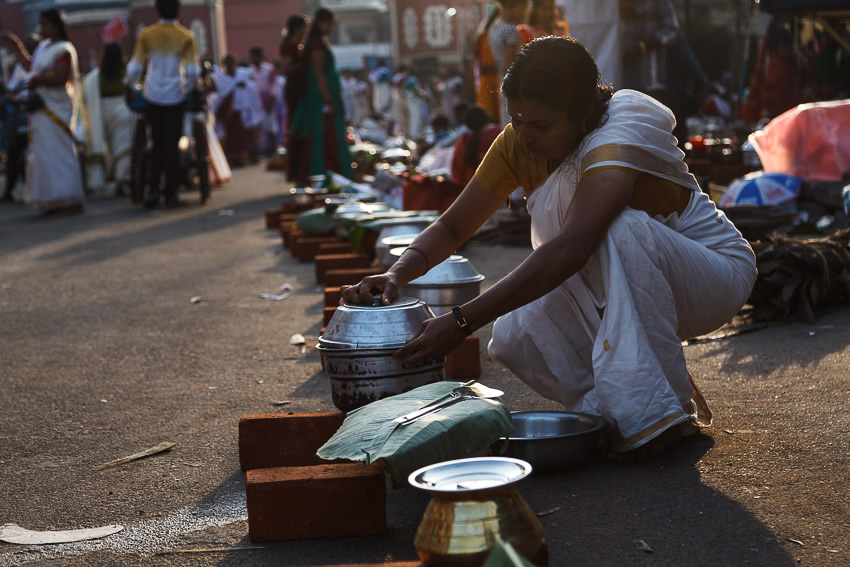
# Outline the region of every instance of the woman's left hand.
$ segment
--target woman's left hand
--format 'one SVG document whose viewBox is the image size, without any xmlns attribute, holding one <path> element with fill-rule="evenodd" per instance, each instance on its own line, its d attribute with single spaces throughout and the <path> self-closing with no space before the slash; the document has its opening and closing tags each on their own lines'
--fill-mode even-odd
<svg viewBox="0 0 850 567">
<path fill-rule="evenodd" d="M 406 345 L 394 353 L 395 357 L 404 359 L 406 363 L 415 364 L 425 361 L 432 361 L 444 357 L 462 343 L 467 335 L 461 330 L 452 314 L 448 313 L 425 321 L 416 336 L 408 341 Z"/>
</svg>

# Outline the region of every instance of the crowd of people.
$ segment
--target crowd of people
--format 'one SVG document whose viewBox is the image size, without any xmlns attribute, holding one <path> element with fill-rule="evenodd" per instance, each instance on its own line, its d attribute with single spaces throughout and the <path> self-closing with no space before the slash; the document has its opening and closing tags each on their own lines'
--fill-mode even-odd
<svg viewBox="0 0 850 567">
<path fill-rule="evenodd" d="M 146 207 L 177 207 L 178 157 L 188 96 L 210 102 L 207 117 L 230 165 L 249 163 L 282 147 L 287 148 L 290 181 L 304 185 L 329 171 L 353 178 L 348 128 L 370 120 L 384 125 L 387 135 L 400 135 L 452 150 L 451 178 L 465 188 L 447 211 L 415 240 L 388 271 L 342 289 L 345 302 L 371 304 L 375 295 L 388 304 L 403 286 L 455 252 L 518 190 L 527 198 L 533 251 L 517 268 L 478 297 L 424 323 L 418 335 L 395 354 L 412 364 L 444 357 L 476 330 L 494 321 L 489 353 L 539 394 L 572 410 L 602 415 L 611 427 L 613 451 L 626 458 L 647 456 L 711 423 L 711 412 L 686 367 L 681 341 L 714 330 L 733 317 L 748 298 L 757 274 L 752 247 L 702 190 L 685 162 L 674 130 L 681 91 L 671 79 L 677 62 L 669 56 L 690 57 L 669 0 L 622 0 L 623 88 L 616 91 L 603 79 L 591 53 L 569 34 L 571 26 L 552 0 L 499 0 L 499 8 L 481 23 L 475 37 L 475 80 L 469 81 L 462 69 L 423 70 L 377 61 L 372 69 L 339 70 L 329 39 L 337 21 L 333 11 L 322 6 L 311 15 L 290 16 L 272 63 L 261 46 L 251 49 L 246 60 L 228 52 L 219 63 L 200 62 L 193 33 L 177 23 L 180 0 L 155 0 L 160 20 L 142 30 L 128 64 L 117 46 L 106 46 L 100 66 L 82 80 L 61 13 L 51 8 L 40 13 L 40 36 L 1 35 L 0 40 L 15 54 L 29 114 L 25 201 L 51 214 L 82 211 L 84 192 L 75 128 L 82 103 L 87 176 L 92 187 L 102 187 L 110 179 L 119 193 L 128 181 L 126 157 L 132 141 L 132 112 L 143 108 L 152 143 Z M 8 139 L 16 151 L 6 198 L 20 172 L 20 131 L 16 125 Z M 779 29 L 765 46 L 774 54 L 764 65 L 780 65 L 785 36 Z M 822 81 L 821 89 L 842 87 Z"/>
<path fill-rule="evenodd" d="M 53 8 L 41 13 L 39 35 L 2 34 L 0 41 L 16 58 L 16 66 L 8 72 L 3 141 L 6 152 L 6 181 L 2 200 L 21 199 L 50 213 L 81 211 L 85 194 L 125 195 L 132 184 L 131 167 L 135 129 L 142 114 L 151 136 L 150 169 L 144 203 L 149 207 L 177 207 L 179 138 L 189 135 L 186 97 L 202 98 L 206 104 L 213 178 L 226 181 L 230 168 L 255 163 L 286 148 L 288 180 L 307 186 L 330 171 L 352 178 L 351 131 L 365 124 L 377 125 L 389 136 L 400 136 L 418 143 L 420 148 L 452 146 L 450 179 L 463 186 L 497 134 L 511 119 L 500 83 L 521 48 L 541 36 L 569 37 L 571 24 L 554 0 L 500 0 L 469 39 L 474 65 L 413 68 L 373 57 L 360 68 L 339 68 L 329 39 L 337 22 L 333 11 L 322 6 L 311 15 L 293 14 L 284 25 L 278 46 L 253 46 L 247 54 L 225 53 L 219 61 L 200 61 L 192 32 L 178 23 L 180 0 L 156 0 L 160 20 L 141 31 L 129 62 L 118 44 L 104 45 L 99 66 L 80 78 L 74 47 L 68 39 L 62 14 Z M 683 37 L 670 0 L 620 0 L 620 43 L 623 74 L 617 87 L 637 90 L 658 99 L 674 112 L 680 148 L 687 138 L 685 117 L 703 109 L 731 119 L 729 105 L 711 93 L 712 86 Z M 806 98 L 800 87 L 801 70 L 793 65 L 787 25 L 772 26 L 756 59 L 747 99 L 741 105 L 741 115 L 752 121 L 775 115 Z M 828 96 L 847 89 L 839 74 L 826 68 L 837 47 L 825 36 L 811 48 L 811 95 Z M 61 168 L 43 175 L 41 144 L 55 145 Z M 50 177 L 83 179 L 79 185 L 53 190 Z M 22 179 L 27 188 L 15 191 Z"/>
</svg>

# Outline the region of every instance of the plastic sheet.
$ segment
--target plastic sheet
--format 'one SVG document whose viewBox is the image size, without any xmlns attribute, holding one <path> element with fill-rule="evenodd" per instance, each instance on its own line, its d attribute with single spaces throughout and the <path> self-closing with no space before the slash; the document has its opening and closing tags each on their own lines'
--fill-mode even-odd
<svg viewBox="0 0 850 567">
<path fill-rule="evenodd" d="M 826 181 L 840 181 L 845 173 L 850 173 L 850 99 L 801 105 L 780 115 L 767 124 L 764 129 L 751 134 L 749 138 L 757 153 L 765 171 L 784 173 L 803 178 Z"/>
</svg>

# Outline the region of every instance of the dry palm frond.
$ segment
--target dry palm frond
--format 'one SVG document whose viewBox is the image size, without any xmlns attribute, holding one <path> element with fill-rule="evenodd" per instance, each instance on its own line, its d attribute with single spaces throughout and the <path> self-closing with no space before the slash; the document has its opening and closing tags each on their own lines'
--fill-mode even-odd
<svg viewBox="0 0 850 567">
<path fill-rule="evenodd" d="M 758 308 L 773 308 L 777 315 L 787 319 L 796 318 L 814 324 L 814 311 L 818 306 L 850 299 L 850 229 L 845 229 L 822 238 L 798 239 L 776 234 L 751 243 L 757 259 L 758 277 L 748 303 Z"/>
</svg>

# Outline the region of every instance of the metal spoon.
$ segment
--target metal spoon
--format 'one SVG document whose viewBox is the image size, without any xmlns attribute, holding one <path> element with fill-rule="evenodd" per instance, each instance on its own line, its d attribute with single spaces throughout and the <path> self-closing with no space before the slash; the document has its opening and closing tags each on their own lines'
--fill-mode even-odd
<svg viewBox="0 0 850 567">
<path fill-rule="evenodd" d="M 453 389 L 450 393 L 450 398 L 436 404 L 422 408 L 394 419 L 392 423 L 398 423 L 402 425 L 406 425 L 432 413 L 442 410 L 444 408 L 469 399 L 483 399 L 500 397 L 504 394 L 502 391 L 484 386 L 480 384 L 476 384 L 471 386 L 460 386 Z"/>
</svg>

